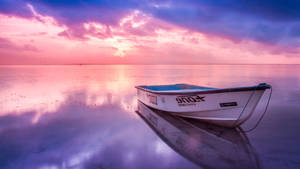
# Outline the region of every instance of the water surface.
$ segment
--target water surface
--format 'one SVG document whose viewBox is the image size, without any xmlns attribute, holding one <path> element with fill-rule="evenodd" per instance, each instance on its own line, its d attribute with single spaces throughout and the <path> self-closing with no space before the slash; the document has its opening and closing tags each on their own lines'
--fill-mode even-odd
<svg viewBox="0 0 300 169">
<path fill-rule="evenodd" d="M 260 168 L 300 168 L 300 137 L 299 133 L 300 125 L 300 65 L 294 65 L 179 65 L 168 66 L 164 65 L 156 66 L 105 66 L 0 66 L 0 168 L 12 169 L 27 168 L 147 168 L 206 168 L 183 153 L 178 152 L 151 128 L 135 111 L 137 107 L 136 92 L 134 86 L 138 85 L 188 83 L 217 88 L 244 86 L 251 86 L 263 82 L 273 85 L 273 96 L 267 114 L 256 130 L 246 134 Z M 246 130 L 255 124 L 258 116 L 254 117 L 241 127 Z M 263 109 L 267 97 L 265 96 L 256 111 L 258 115 Z M 205 153 L 200 162 L 211 164 Z M 200 135 L 200 140 L 212 144 L 205 137 Z"/>
</svg>

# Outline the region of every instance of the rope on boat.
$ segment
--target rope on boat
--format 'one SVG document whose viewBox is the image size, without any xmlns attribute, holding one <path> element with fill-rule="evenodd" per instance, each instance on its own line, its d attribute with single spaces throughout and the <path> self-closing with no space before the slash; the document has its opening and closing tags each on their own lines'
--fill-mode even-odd
<svg viewBox="0 0 300 169">
<path fill-rule="evenodd" d="M 264 111 L 262 115 L 254 126 L 248 130 L 244 131 L 245 132 L 250 132 L 257 128 L 258 124 L 259 125 L 266 113 L 269 105 L 272 93 L 272 87 L 271 85 L 269 97 Z"/>
<path fill-rule="evenodd" d="M 256 86 L 248 100 L 245 105 L 239 116 L 236 121 L 235 121 L 233 126 L 235 126 L 240 119 L 244 112 L 248 104 L 252 98 L 258 86 Z"/>
</svg>

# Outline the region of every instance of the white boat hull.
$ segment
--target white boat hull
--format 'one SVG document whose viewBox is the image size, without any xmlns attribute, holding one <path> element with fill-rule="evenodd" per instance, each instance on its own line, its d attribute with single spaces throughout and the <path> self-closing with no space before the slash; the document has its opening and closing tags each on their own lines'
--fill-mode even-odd
<svg viewBox="0 0 300 169">
<path fill-rule="evenodd" d="M 151 107 L 160 110 L 172 113 L 179 116 L 198 119 L 219 125 L 227 127 L 235 127 L 241 124 L 249 118 L 256 107 L 263 94 L 265 90 L 256 90 L 254 89 L 250 90 L 218 92 L 214 93 L 207 93 L 203 92 L 193 93 L 161 94 L 148 91 L 137 88 L 137 92 L 138 100 Z"/>
</svg>

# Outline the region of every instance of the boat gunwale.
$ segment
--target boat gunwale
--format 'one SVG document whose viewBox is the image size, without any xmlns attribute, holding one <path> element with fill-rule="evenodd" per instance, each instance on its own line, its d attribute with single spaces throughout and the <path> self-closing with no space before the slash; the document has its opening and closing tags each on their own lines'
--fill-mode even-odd
<svg viewBox="0 0 300 169">
<path fill-rule="evenodd" d="M 135 86 L 136 89 L 138 89 L 151 93 L 161 95 L 189 95 L 206 94 L 220 93 L 233 92 L 247 91 L 258 90 L 265 90 L 270 88 L 270 85 L 266 84 L 260 84 L 256 86 L 244 87 L 228 88 L 214 89 L 216 88 L 208 90 L 190 91 L 180 92 L 160 91 L 156 91 L 144 88 L 143 86 Z"/>
</svg>

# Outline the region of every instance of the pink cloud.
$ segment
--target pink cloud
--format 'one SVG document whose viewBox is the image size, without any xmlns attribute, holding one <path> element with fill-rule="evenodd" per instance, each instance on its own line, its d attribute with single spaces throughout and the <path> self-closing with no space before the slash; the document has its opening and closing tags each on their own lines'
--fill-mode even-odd
<svg viewBox="0 0 300 169">
<path fill-rule="evenodd" d="M 15 17 L 8 17 L 4 15 L 0 15 L 0 37 L 3 37 L 2 42 L 0 38 L 0 53 L 5 53 L 5 57 L 1 57 L 1 64 L 29 64 L 98 64 L 199 64 L 256 63 L 300 63 L 300 59 L 298 56 L 300 49 L 262 43 L 249 40 L 235 41 L 219 36 L 191 31 L 151 17 L 139 11 L 134 11 L 121 19 L 119 24 L 112 26 L 91 22 L 69 26 L 58 25 L 53 18 L 47 16 L 43 16 L 35 12 L 39 19 L 27 19 Z M 36 52 L 33 56 L 27 52 Z M 13 54 L 14 60 L 8 57 Z"/>
<path fill-rule="evenodd" d="M 0 49 L 6 50 L 10 50 L 20 52 L 24 51 L 39 52 L 39 51 L 34 45 L 30 44 L 25 44 L 21 45 L 21 46 L 14 43 L 9 40 L 10 39 L 2 38 L 0 36 Z"/>
</svg>

